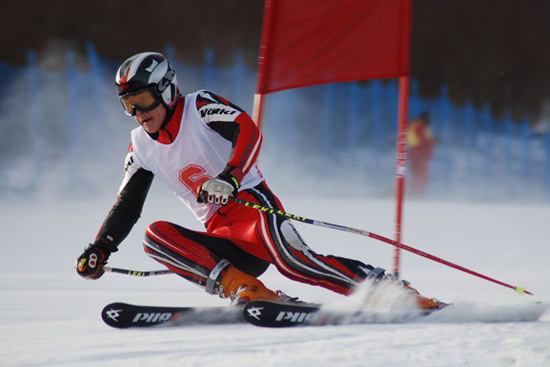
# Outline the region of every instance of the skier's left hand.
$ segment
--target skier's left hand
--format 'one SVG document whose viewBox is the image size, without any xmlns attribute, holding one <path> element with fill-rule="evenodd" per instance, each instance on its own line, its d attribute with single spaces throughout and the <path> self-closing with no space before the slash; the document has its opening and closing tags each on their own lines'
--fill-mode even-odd
<svg viewBox="0 0 550 367">
<path fill-rule="evenodd" d="M 230 197 L 237 193 L 238 189 L 240 186 L 240 180 L 235 176 L 242 176 L 242 172 L 235 168 L 229 167 L 215 178 L 205 181 L 202 185 L 198 197 L 198 201 L 212 204 L 227 205 Z"/>
</svg>

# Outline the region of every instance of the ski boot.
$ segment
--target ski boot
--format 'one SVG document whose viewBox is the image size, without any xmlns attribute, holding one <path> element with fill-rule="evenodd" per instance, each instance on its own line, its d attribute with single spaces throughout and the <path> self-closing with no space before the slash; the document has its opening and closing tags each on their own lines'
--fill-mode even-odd
<svg viewBox="0 0 550 367">
<path fill-rule="evenodd" d="M 408 290 L 414 293 L 416 300 L 417 306 L 421 309 L 426 311 L 430 311 L 442 308 L 446 306 L 447 304 L 440 301 L 435 298 L 428 298 L 421 295 L 415 288 L 411 287 L 409 282 L 405 280 L 399 280 L 398 283 Z"/>
<path fill-rule="evenodd" d="M 394 275 L 385 273 L 385 269 L 379 268 L 373 268 L 368 274 L 366 279 L 368 280 L 371 279 L 375 281 L 385 281 L 396 282 L 400 286 L 409 291 L 413 293 L 416 299 L 416 303 L 419 308 L 426 311 L 430 311 L 442 308 L 448 305 L 434 298 L 428 298 L 421 295 L 416 289 L 412 287 L 408 281 L 404 280 L 398 280 Z"/>
<path fill-rule="evenodd" d="M 257 300 L 284 301 L 286 297 L 269 289 L 258 279 L 241 271 L 223 259 L 212 271 L 208 279 L 206 287 L 207 292 L 213 294 L 217 294 L 222 298 L 231 298 L 231 306 L 243 306 L 250 301 Z"/>
</svg>

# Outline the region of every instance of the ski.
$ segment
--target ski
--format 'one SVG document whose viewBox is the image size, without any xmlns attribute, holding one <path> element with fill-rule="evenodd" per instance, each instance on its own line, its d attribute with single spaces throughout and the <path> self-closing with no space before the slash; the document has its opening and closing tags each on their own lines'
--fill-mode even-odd
<svg viewBox="0 0 550 367">
<path fill-rule="evenodd" d="M 248 302 L 245 306 L 243 312 L 244 319 L 249 323 L 257 326 L 270 327 L 288 327 L 313 324 L 318 318 L 318 312 L 321 306 L 319 304 L 287 302 L 277 302 L 261 300 Z"/>
<path fill-rule="evenodd" d="M 368 312 L 361 311 L 353 312 L 344 312 L 333 310 L 328 310 L 322 309 L 320 304 L 288 302 L 277 302 L 262 300 L 258 300 L 247 303 L 243 311 L 243 317 L 249 323 L 257 326 L 279 328 L 285 327 L 354 324 L 391 323 L 400 323 L 413 322 L 431 314 L 436 311 L 449 306 L 448 304 L 438 308 L 409 313 L 390 313 Z"/>
<path fill-rule="evenodd" d="M 104 322 L 111 327 L 119 328 L 149 327 L 162 325 L 167 326 L 201 325 L 210 324 L 225 324 L 244 323 L 241 309 L 236 308 L 216 307 L 186 307 L 152 306 L 135 305 L 119 302 L 108 304 L 103 308 L 101 315 Z"/>
</svg>

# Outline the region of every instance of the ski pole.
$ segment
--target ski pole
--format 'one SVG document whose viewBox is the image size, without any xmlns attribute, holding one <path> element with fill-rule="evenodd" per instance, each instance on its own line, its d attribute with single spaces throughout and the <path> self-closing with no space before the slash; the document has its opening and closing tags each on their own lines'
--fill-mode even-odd
<svg viewBox="0 0 550 367">
<path fill-rule="evenodd" d="M 120 268 L 116 268 L 104 266 L 103 269 L 104 271 L 109 272 L 122 274 L 139 277 L 155 276 L 158 275 L 173 274 L 173 272 L 169 270 L 161 270 L 145 271 L 125 269 Z"/>
<path fill-rule="evenodd" d="M 514 286 L 500 281 L 477 272 L 466 268 L 443 259 L 420 250 L 395 241 L 383 236 L 368 231 L 345 226 L 311 219 L 296 215 L 276 209 L 267 207 L 235 197 L 231 200 L 239 204 L 271 214 L 309 224 L 338 230 L 353 233 L 371 238 L 397 247 L 403 250 L 413 253 L 431 260 L 489 281 L 514 290 L 520 294 L 524 294 L 535 295 L 520 286 Z"/>
</svg>

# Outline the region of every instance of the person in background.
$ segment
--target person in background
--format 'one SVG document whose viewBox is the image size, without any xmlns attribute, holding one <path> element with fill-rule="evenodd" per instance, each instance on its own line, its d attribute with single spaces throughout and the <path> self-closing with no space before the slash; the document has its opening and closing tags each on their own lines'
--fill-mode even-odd
<svg viewBox="0 0 550 367">
<path fill-rule="evenodd" d="M 409 191 L 412 196 L 421 196 L 425 194 L 429 181 L 429 166 L 433 153 L 434 146 L 436 141 L 429 127 L 431 117 L 428 111 L 423 111 L 419 117 L 410 122 L 407 131 L 407 156 L 411 173 Z"/>
</svg>

